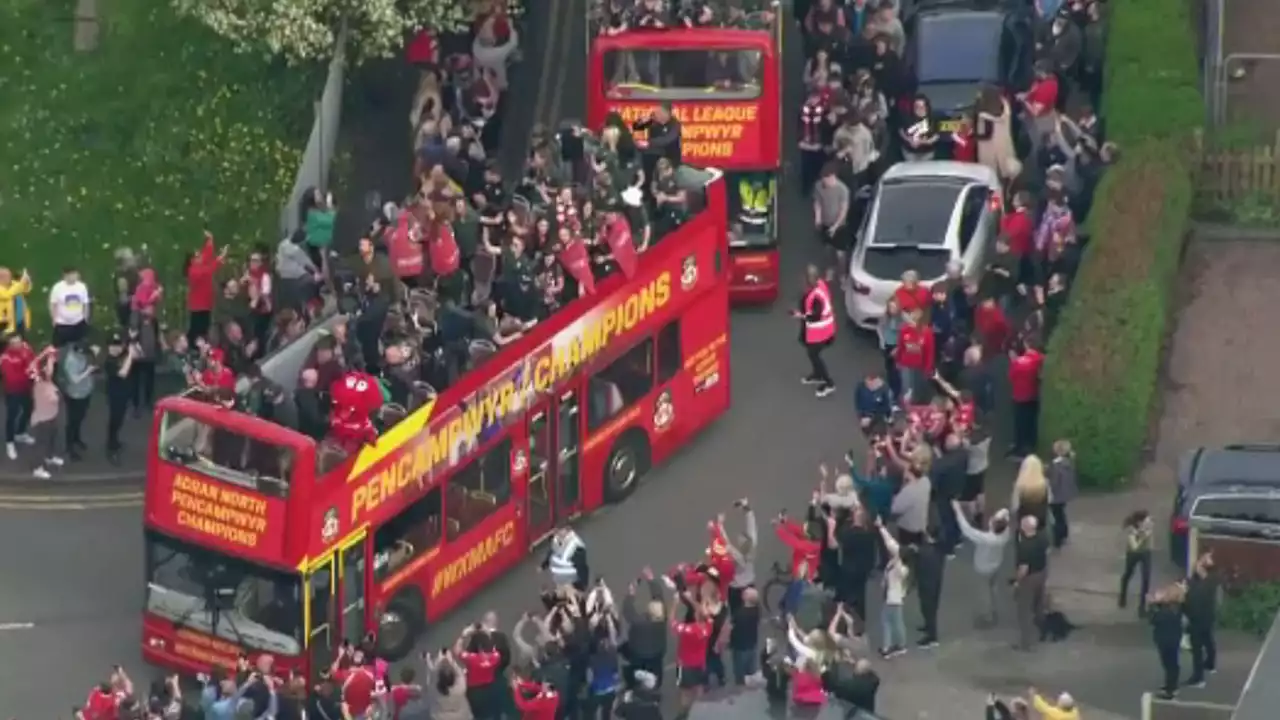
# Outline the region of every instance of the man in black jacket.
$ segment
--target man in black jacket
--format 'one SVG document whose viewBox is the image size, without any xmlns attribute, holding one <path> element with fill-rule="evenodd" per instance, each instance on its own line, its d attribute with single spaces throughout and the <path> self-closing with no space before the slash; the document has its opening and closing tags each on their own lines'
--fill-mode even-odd
<svg viewBox="0 0 1280 720">
<path fill-rule="evenodd" d="M 661 687 L 668 639 L 668 626 L 662 585 L 649 568 L 645 568 L 640 579 L 648 588 L 648 601 L 643 610 L 637 607 L 636 583 L 631 584 L 628 595 L 623 602 L 622 611 L 629 628 L 626 641 L 621 651 L 628 662 L 626 672 L 627 686 L 632 689 L 637 688 L 637 676 L 644 671 L 654 678 L 655 687 Z"/>
<path fill-rule="evenodd" d="M 922 618 L 921 637 L 917 644 L 920 649 L 930 649 L 936 647 L 938 643 L 937 619 L 942 589 L 945 561 L 935 542 L 936 530 L 931 529 L 925 533 L 924 541 L 917 545 L 911 546 L 909 565 L 915 577 Z"/>
<path fill-rule="evenodd" d="M 1183 604 L 1183 612 L 1187 619 L 1187 633 L 1191 644 L 1192 673 L 1186 684 L 1193 687 L 1204 687 L 1206 673 L 1213 673 L 1216 669 L 1216 645 L 1214 637 L 1214 628 L 1216 620 L 1216 604 L 1219 585 L 1217 577 L 1213 571 L 1214 561 L 1211 551 L 1200 556 L 1186 584 L 1186 594 Z"/>
<path fill-rule="evenodd" d="M 679 120 L 674 117 L 670 102 L 659 105 L 649 118 L 633 123 L 633 131 L 647 131 L 647 144 L 644 149 L 643 164 L 647 180 L 655 177 L 654 168 L 659 158 L 666 158 L 675 166 L 679 166 L 681 159 L 681 126 Z"/>
<path fill-rule="evenodd" d="M 823 679 L 824 687 L 831 695 L 852 706 L 854 712 L 860 710 L 869 713 L 875 713 L 876 697 L 881 680 L 867 659 L 859 659 L 852 663 L 837 663 L 824 672 Z"/>
</svg>

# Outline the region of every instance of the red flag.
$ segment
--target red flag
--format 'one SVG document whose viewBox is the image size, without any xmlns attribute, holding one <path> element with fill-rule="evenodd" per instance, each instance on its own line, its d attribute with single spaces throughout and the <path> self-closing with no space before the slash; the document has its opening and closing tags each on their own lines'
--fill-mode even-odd
<svg viewBox="0 0 1280 720">
<path fill-rule="evenodd" d="M 603 229 L 604 238 L 611 250 L 614 259 L 625 276 L 629 279 L 633 277 L 637 268 L 637 255 L 632 238 L 632 232 L 626 217 L 620 214 L 614 214 L 612 218 L 606 223 Z"/>
<path fill-rule="evenodd" d="M 580 239 L 574 238 L 567 243 L 559 252 L 557 256 L 559 261 L 568 273 L 576 280 L 586 293 L 590 294 L 595 292 L 594 278 L 588 253 L 584 244 Z"/>
</svg>

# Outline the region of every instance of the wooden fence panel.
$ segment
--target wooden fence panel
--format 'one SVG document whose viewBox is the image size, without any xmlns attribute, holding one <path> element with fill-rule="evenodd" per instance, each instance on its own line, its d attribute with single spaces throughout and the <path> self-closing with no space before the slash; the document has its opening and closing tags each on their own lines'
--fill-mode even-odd
<svg viewBox="0 0 1280 720">
<path fill-rule="evenodd" d="M 1197 195 L 1201 207 L 1229 207 L 1244 201 L 1280 204 L 1280 130 L 1270 144 L 1240 147 L 1218 147 L 1205 142 L 1200 132 L 1196 133 L 1196 150 L 1202 159 L 1197 179 Z"/>
</svg>

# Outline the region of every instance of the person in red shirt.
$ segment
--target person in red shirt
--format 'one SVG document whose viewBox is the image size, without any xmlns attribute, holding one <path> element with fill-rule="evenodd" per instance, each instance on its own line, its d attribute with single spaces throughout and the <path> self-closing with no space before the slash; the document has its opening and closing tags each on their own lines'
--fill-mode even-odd
<svg viewBox="0 0 1280 720">
<path fill-rule="evenodd" d="M 119 699 L 109 683 L 104 683 L 91 690 L 84 706 L 83 713 L 85 720 L 117 720 Z"/>
<path fill-rule="evenodd" d="M 208 353 L 208 365 L 200 376 L 200 384 L 209 390 L 226 390 L 234 392 L 236 381 L 235 373 L 224 364 L 225 356 L 224 351 L 219 348 L 211 348 Z"/>
<path fill-rule="evenodd" d="M 356 663 L 349 648 L 344 648 L 333 673 L 334 682 L 339 684 L 344 715 L 348 718 L 364 718 L 381 695 L 381 684 L 376 677 L 371 666 L 363 662 Z"/>
<path fill-rule="evenodd" d="M 1050 61 L 1043 59 L 1036 61 L 1034 68 L 1035 78 L 1027 91 L 1016 96 L 1021 102 L 1025 110 L 1033 149 L 1037 153 L 1047 143 L 1050 136 L 1056 132 L 1059 83 Z"/>
<path fill-rule="evenodd" d="M 978 159 L 977 154 L 977 147 L 972 120 L 966 116 L 960 120 L 960 125 L 955 132 L 951 133 L 952 149 L 952 160 L 962 162 L 976 163 Z"/>
<path fill-rule="evenodd" d="M 1045 356 L 1033 347 L 1021 343 L 1009 352 L 1010 362 L 1008 374 L 1014 413 L 1014 441 L 1011 453 L 1016 456 L 1023 456 L 1034 452 L 1038 441 L 1038 423 L 1040 399 L 1040 378 Z"/>
<path fill-rule="evenodd" d="M 215 291 L 215 275 L 225 258 L 229 246 L 224 246 L 220 252 L 215 255 L 214 237 L 205 231 L 203 248 L 189 256 L 186 263 L 184 274 L 187 280 L 188 342 L 194 344 L 197 337 L 206 337 L 210 327 Z"/>
<path fill-rule="evenodd" d="M 932 297 L 929 288 L 920 283 L 918 273 L 913 270 L 909 270 L 902 275 L 902 284 L 893 292 L 893 297 L 897 302 L 900 310 L 903 314 L 915 311 L 927 312 L 932 303 Z"/>
<path fill-rule="evenodd" d="M 978 337 L 979 343 L 985 355 L 989 357 L 994 357 L 1004 352 L 1008 346 L 1012 333 L 1012 329 L 1007 317 L 993 296 L 989 296 L 982 299 L 974 314 L 974 329 Z"/>
<path fill-rule="evenodd" d="M 21 335 L 14 333 L 7 338 L 5 349 L 0 355 L 0 384 L 3 388 L 5 403 L 5 432 L 6 452 L 10 460 L 17 460 L 16 443 L 27 445 L 34 444 L 34 439 L 27 431 L 34 406 L 33 391 L 35 382 L 31 367 L 36 358 L 34 351 Z"/>
<path fill-rule="evenodd" d="M 903 398 L 900 403 L 905 406 L 924 386 L 925 381 L 934 374 L 936 354 L 934 337 L 930 325 L 924 321 L 922 311 L 904 312 L 904 322 L 899 331 L 898 343 L 895 350 L 895 362 L 899 372 Z"/>
<path fill-rule="evenodd" d="M 453 654 L 465 669 L 467 686 L 466 695 L 474 717 L 478 719 L 497 716 L 502 706 L 503 686 L 498 681 L 502 663 L 501 653 L 496 649 L 490 636 L 481 632 L 482 626 L 478 623 L 466 627 L 454 645 Z"/>
<path fill-rule="evenodd" d="M 708 651 L 713 633 L 712 622 L 705 614 L 700 606 L 695 604 L 689 592 L 685 590 L 681 598 L 691 616 L 684 622 L 677 620 L 678 614 L 673 611 L 671 624 L 677 638 L 677 675 L 681 708 L 686 711 L 696 702 L 706 684 L 707 678 L 706 667 Z"/>
<path fill-rule="evenodd" d="M 806 588 L 814 581 L 819 567 L 821 544 L 811 538 L 805 526 L 780 513 L 774 520 L 775 531 L 780 540 L 791 550 L 791 561 L 792 579 L 785 590 L 781 609 L 783 616 L 789 616 L 796 611 Z M 810 504 L 816 507 L 820 500 L 820 496 L 815 492 Z"/>
<path fill-rule="evenodd" d="M 548 683 L 538 683 L 513 678 L 511 684 L 514 703 L 524 720 L 555 720 L 558 714 L 560 699 L 558 692 Z"/>
<path fill-rule="evenodd" d="M 1012 210 L 1000 219 L 1000 234 L 1007 239 L 1010 251 L 1020 260 L 1019 277 L 1015 279 L 1021 282 L 1023 276 L 1021 263 L 1029 259 L 1034 246 L 1035 223 L 1029 212 L 1032 199 L 1029 193 L 1025 190 L 1016 192 L 1011 200 Z"/>
</svg>

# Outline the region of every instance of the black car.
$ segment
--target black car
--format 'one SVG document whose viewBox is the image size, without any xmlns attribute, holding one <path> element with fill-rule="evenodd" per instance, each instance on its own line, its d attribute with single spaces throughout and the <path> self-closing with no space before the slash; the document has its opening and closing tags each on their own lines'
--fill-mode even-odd
<svg viewBox="0 0 1280 720">
<path fill-rule="evenodd" d="M 971 112 L 980 87 L 989 84 L 999 87 L 1010 96 L 1029 84 L 1034 43 L 1030 25 L 1022 22 L 1019 14 L 1001 9 L 975 9 L 962 4 L 922 4 L 904 22 L 907 38 L 904 58 L 917 92 L 928 99 L 943 132 L 952 132 L 958 127 L 960 118 Z"/>
<path fill-rule="evenodd" d="M 1169 524 L 1169 547 L 1171 560 L 1179 567 L 1186 568 L 1190 528 L 1193 520 L 1199 529 L 1226 536 L 1280 539 L 1280 445 L 1241 444 L 1215 448 L 1200 448 L 1185 454 L 1178 467 L 1178 485 Z"/>
</svg>

